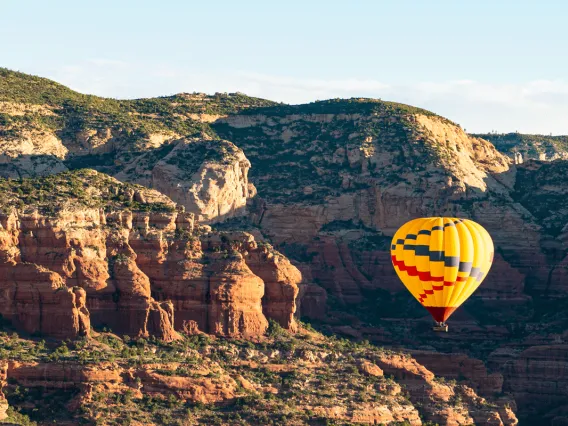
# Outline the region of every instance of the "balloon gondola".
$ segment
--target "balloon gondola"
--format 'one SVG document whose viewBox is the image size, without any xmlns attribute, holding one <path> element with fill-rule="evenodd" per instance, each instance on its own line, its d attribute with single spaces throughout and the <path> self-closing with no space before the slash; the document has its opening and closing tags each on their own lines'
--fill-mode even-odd
<svg viewBox="0 0 568 426">
<path fill-rule="evenodd" d="M 411 220 L 400 227 L 394 236 L 391 245 L 391 257 L 394 268 L 398 276 L 407 289 L 432 316 L 436 322 L 435 331 L 448 331 L 446 321 L 458 307 L 466 301 L 482 282 L 489 271 L 493 260 L 494 248 L 490 235 L 482 226 L 471 220 L 445 217 L 431 217 Z"/>
</svg>

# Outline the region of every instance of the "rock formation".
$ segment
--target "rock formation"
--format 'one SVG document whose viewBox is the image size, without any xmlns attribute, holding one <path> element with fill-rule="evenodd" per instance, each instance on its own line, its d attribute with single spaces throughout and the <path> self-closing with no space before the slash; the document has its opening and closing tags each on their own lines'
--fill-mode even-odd
<svg viewBox="0 0 568 426">
<path fill-rule="evenodd" d="M 436 379 L 435 374 L 412 358 L 396 354 L 376 359 L 377 365 L 383 369 L 386 373 L 391 374 L 403 384 L 409 392 L 411 401 L 423 405 L 423 416 L 429 421 L 441 424 L 482 424 L 515 425 L 519 422 L 510 407 L 511 401 L 500 401 L 499 408 L 490 407 L 486 400 L 476 394 L 474 390 L 465 385 L 452 385 Z"/>
<path fill-rule="evenodd" d="M 116 332 L 138 336 L 153 335 L 169 341 L 177 337 L 174 328 L 185 330 L 194 321 L 199 330 L 227 336 L 245 336 L 262 335 L 268 324 L 266 318 L 272 318 L 288 329 L 294 327 L 295 300 L 301 278 L 299 272 L 280 255 L 270 252 L 268 248 L 259 248 L 251 234 L 204 234 L 201 240 L 191 235 L 181 236 L 187 215 L 178 213 L 160 214 L 105 213 L 95 210 L 62 213 L 57 219 L 14 214 L 1 218 L 6 245 L 2 247 L 3 259 L 12 256 L 5 264 L 0 282 L 3 298 L 0 306 L 2 315 L 30 333 L 39 332 L 59 337 L 72 337 L 89 333 L 89 320 L 96 326 L 108 326 Z M 255 275 L 247 264 L 247 260 L 259 274 Z"/>
<path fill-rule="evenodd" d="M 249 187 L 248 178 L 248 172 L 250 164 L 243 152 L 231 143 L 226 141 L 183 140 L 176 143 L 172 151 L 153 167 L 151 186 L 174 200 L 185 207 L 186 211 L 194 213 L 200 222 L 206 223 L 244 215 L 247 201 L 255 195 L 253 186 Z"/>
<path fill-rule="evenodd" d="M 264 333 L 268 325 L 267 319 L 273 319 L 287 329 L 294 329 L 295 301 L 301 276 L 298 270 L 268 245 L 259 246 L 252 235 L 245 232 L 216 233 L 203 228 L 196 234 L 194 214 L 173 211 L 151 212 L 110 211 L 73 204 L 68 199 L 55 214 L 46 215 L 34 210 L 25 213 L 15 209 L 0 217 L 0 268 L 0 314 L 28 333 L 39 333 L 62 338 L 70 338 L 89 334 L 90 323 L 96 327 L 106 326 L 119 333 L 137 336 L 154 336 L 169 341 L 178 338 L 176 331 L 198 330 L 226 336 L 258 336 Z M 88 180 L 101 178 L 97 173 L 80 176 Z M 151 199 L 152 192 L 141 192 L 140 198 Z M 114 189 L 100 195 L 112 197 Z"/>
<path fill-rule="evenodd" d="M 181 418 L 188 415 L 177 411 L 187 405 L 201 407 L 225 406 L 223 410 L 192 409 L 193 417 L 212 422 L 214 417 L 227 423 L 237 412 L 247 424 L 260 424 L 287 416 L 284 421 L 302 424 L 313 420 L 371 424 L 400 422 L 418 426 L 427 421 L 450 425 L 517 425 L 517 420 L 507 399 L 486 399 L 467 386 L 446 381 L 418 363 L 412 356 L 368 347 L 344 347 L 343 343 L 300 329 L 300 334 L 269 338 L 258 344 L 226 341 L 203 343 L 194 349 L 187 347 L 187 342 L 175 341 L 167 345 L 127 341 L 108 333 L 99 334 L 78 348 L 70 348 L 62 361 L 49 363 L 44 360 L 18 361 L 0 361 L 0 390 L 4 389 L 10 401 L 19 402 L 34 394 L 33 409 L 21 408 L 35 419 L 46 410 L 54 411 L 54 404 L 44 404 L 46 395 L 62 407 L 58 419 L 123 422 L 130 418 L 141 419 L 149 413 L 162 412 Z M 73 359 L 82 352 L 103 357 L 113 354 L 115 361 L 85 359 L 80 363 Z M 137 348 L 138 360 L 133 364 L 129 354 Z M 282 345 L 288 345 L 289 350 L 281 351 Z"/>
</svg>

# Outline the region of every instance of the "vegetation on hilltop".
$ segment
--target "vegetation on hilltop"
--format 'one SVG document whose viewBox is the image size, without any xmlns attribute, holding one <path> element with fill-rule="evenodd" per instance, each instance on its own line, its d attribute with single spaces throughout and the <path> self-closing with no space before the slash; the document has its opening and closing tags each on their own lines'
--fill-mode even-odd
<svg viewBox="0 0 568 426">
<path fill-rule="evenodd" d="M 9 179 L 0 178 L 0 205 L 2 211 L 7 212 L 14 208 L 25 211 L 27 209 L 39 209 L 42 213 L 51 215 L 62 209 L 79 207 L 96 208 L 104 208 L 108 210 L 126 209 L 133 211 L 171 211 L 175 210 L 175 204 L 168 198 L 157 192 L 138 185 L 123 183 L 107 175 L 88 169 L 82 169 L 39 178 Z"/>
<path fill-rule="evenodd" d="M 191 120 L 185 120 L 174 115 L 173 107 L 165 108 L 168 101 L 156 99 L 153 103 L 146 100 L 136 101 L 109 99 L 91 95 L 81 94 L 50 80 L 0 68 L 0 101 L 37 105 L 46 105 L 54 114 L 45 114 L 33 113 L 20 116 L 5 114 L 0 115 L 0 124 L 7 129 L 3 131 L 17 135 L 21 129 L 31 125 L 56 132 L 63 139 L 73 139 L 78 132 L 88 129 L 100 129 L 109 128 L 121 133 L 124 139 L 135 139 L 154 132 L 172 131 L 181 134 L 195 134 L 204 130 L 200 124 Z M 146 112 L 153 109 L 152 113 Z M 140 112 L 137 107 L 139 103 Z"/>
<path fill-rule="evenodd" d="M 86 129 L 95 129 L 110 128 L 118 130 L 133 139 L 153 132 L 168 131 L 184 136 L 211 132 L 207 125 L 191 118 L 191 114 L 204 114 L 225 115 L 238 112 L 247 108 L 275 105 L 272 101 L 251 97 L 238 93 L 218 93 L 214 95 L 194 94 L 181 94 L 165 97 L 128 100 L 120 100 L 82 94 L 48 79 L 0 68 L 0 102 L 6 102 L 48 106 L 55 114 L 31 114 L 21 117 L 0 114 L 0 127 L 7 127 L 13 131 L 31 123 L 59 132 L 62 138 L 72 138 L 76 132 Z"/>
<path fill-rule="evenodd" d="M 295 114 L 381 113 L 437 115 L 427 110 L 399 103 L 367 98 L 333 99 L 300 105 L 289 105 L 249 96 L 239 93 L 217 93 L 213 95 L 183 93 L 171 96 L 129 100 L 120 100 L 82 94 L 48 79 L 0 68 L 0 101 L 49 106 L 57 113 L 57 117 L 50 116 L 36 117 L 52 128 L 69 132 L 86 128 L 119 127 L 129 132 L 147 132 L 165 130 L 172 131 L 184 136 L 201 131 L 208 131 L 208 126 L 187 117 L 191 114 L 209 114 L 213 115 L 242 114 L 262 114 L 276 116 Z M 5 125 L 19 119 L 5 114 L 0 114 L 0 123 Z"/>
<path fill-rule="evenodd" d="M 175 112 L 180 113 L 214 114 L 223 115 L 237 112 L 247 108 L 277 105 L 276 102 L 248 96 L 242 93 L 216 93 L 212 95 L 208 95 L 197 93 L 190 94 L 182 93 L 171 96 L 126 100 L 122 100 L 82 94 L 72 90 L 63 85 L 48 79 L 10 70 L 5 68 L 0 68 L 0 101 L 15 102 L 39 105 L 45 104 L 55 107 L 62 106 L 68 103 L 73 103 L 111 112 L 133 112 L 163 115 L 171 114 Z"/>
<path fill-rule="evenodd" d="M 77 101 L 89 96 L 78 93 L 61 84 L 48 79 L 10 70 L 5 68 L 0 68 L 0 101 L 17 102 L 40 105 L 45 104 L 53 106 L 61 105 L 65 101 Z M 97 99 L 97 96 L 91 97 Z"/>
<path fill-rule="evenodd" d="M 272 115 L 283 115 L 301 113 L 353 113 L 355 109 L 362 113 L 372 112 L 378 108 L 385 112 L 389 110 L 395 113 L 420 114 L 431 116 L 438 116 L 427 110 L 399 103 L 369 98 L 332 99 L 299 105 L 290 105 L 248 96 L 242 93 L 217 93 L 213 95 L 180 93 L 172 96 L 129 100 L 120 100 L 82 94 L 52 80 L 2 68 L 0 68 L 0 101 L 17 102 L 40 105 L 61 106 L 67 103 L 74 103 L 115 112 L 120 109 L 124 112 L 134 112 L 163 115 L 178 112 L 221 115 L 238 113 L 255 114 L 260 112 Z"/>
<path fill-rule="evenodd" d="M 363 114 L 379 113 L 406 114 L 420 114 L 428 116 L 435 116 L 448 121 L 448 120 L 428 110 L 413 106 L 379 99 L 367 98 L 350 98 L 348 99 L 338 98 L 333 99 L 317 101 L 305 104 L 294 105 L 282 104 L 277 104 L 270 106 L 264 106 L 260 108 L 248 108 L 240 113 L 244 115 L 259 114 L 274 116 L 284 116 L 294 114 L 352 114 L 356 113 Z"/>
</svg>

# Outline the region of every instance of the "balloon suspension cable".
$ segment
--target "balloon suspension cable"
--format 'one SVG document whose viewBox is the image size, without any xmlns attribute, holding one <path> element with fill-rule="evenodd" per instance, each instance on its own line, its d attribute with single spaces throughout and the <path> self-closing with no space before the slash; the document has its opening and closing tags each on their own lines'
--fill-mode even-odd
<svg viewBox="0 0 568 426">
<path fill-rule="evenodd" d="M 448 332 L 448 325 L 444 322 L 436 322 L 436 324 L 433 328 L 434 331 L 441 332 Z"/>
</svg>

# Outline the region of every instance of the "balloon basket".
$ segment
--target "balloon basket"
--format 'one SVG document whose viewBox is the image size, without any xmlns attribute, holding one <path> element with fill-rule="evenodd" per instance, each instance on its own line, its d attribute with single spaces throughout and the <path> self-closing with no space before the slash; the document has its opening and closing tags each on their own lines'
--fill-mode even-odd
<svg viewBox="0 0 568 426">
<path fill-rule="evenodd" d="M 438 324 L 433 327 L 433 329 L 434 331 L 439 332 L 448 332 L 448 325 L 444 324 Z"/>
</svg>

